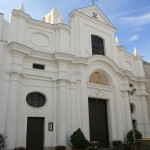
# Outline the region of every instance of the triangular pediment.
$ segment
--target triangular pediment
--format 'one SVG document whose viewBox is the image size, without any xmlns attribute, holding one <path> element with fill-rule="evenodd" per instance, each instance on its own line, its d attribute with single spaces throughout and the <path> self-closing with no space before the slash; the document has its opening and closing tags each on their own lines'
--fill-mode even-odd
<svg viewBox="0 0 150 150">
<path fill-rule="evenodd" d="M 113 24 L 109 21 L 109 20 L 97 6 L 90 6 L 88 7 L 82 8 L 75 10 L 83 14 L 92 18 L 101 22 L 114 28 Z"/>
</svg>

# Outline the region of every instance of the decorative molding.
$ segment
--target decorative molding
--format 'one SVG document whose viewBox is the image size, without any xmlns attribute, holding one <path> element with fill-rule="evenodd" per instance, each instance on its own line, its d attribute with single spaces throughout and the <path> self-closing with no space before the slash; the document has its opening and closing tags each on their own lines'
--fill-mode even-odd
<svg viewBox="0 0 150 150">
<path fill-rule="evenodd" d="M 12 12 L 12 14 L 18 16 L 22 17 L 27 20 L 27 24 L 28 23 L 40 26 L 47 27 L 48 29 L 51 28 L 56 29 L 56 28 L 60 29 L 61 28 L 65 29 L 69 31 L 71 30 L 71 26 L 67 24 L 61 24 L 63 23 L 56 24 L 52 24 L 48 23 L 38 20 L 32 19 L 30 15 L 29 15 L 24 12 L 17 10 L 14 9 Z"/>
<path fill-rule="evenodd" d="M 95 94 L 99 97 L 105 96 L 104 95 L 104 93 L 102 89 L 99 89 L 95 91 Z"/>
<path fill-rule="evenodd" d="M 32 33 L 30 36 L 30 39 L 32 43 L 33 44 L 40 47 L 48 47 L 51 41 L 50 40 L 48 36 L 44 34 L 39 32 L 34 32 L 36 33 Z"/>
<path fill-rule="evenodd" d="M 25 46 L 21 44 L 15 42 L 11 42 L 11 43 L 7 45 L 8 51 L 12 52 L 13 53 L 18 53 L 23 55 L 27 55 L 32 54 L 30 53 L 34 50 L 33 49 Z"/>
</svg>

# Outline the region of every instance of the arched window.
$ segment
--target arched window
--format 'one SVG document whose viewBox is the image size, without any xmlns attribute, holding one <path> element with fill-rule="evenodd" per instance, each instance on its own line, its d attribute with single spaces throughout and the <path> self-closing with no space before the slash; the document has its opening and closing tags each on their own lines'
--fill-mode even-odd
<svg viewBox="0 0 150 150">
<path fill-rule="evenodd" d="M 41 107 L 45 104 L 46 100 L 44 95 L 40 93 L 36 92 L 31 92 L 33 93 L 29 93 L 26 98 L 27 104 L 33 107 Z"/>
<path fill-rule="evenodd" d="M 103 39 L 102 39 L 97 36 L 93 35 L 91 36 L 92 48 L 92 55 L 104 55 L 104 44 Z"/>
</svg>

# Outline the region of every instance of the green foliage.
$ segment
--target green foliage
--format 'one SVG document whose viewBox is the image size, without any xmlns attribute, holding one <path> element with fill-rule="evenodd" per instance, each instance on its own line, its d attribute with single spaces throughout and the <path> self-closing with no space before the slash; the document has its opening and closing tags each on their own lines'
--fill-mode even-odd
<svg viewBox="0 0 150 150">
<path fill-rule="evenodd" d="M 127 139 L 132 145 L 134 142 L 134 133 L 135 135 L 135 140 L 143 138 L 142 137 L 142 133 L 141 135 L 140 131 L 136 130 L 130 130 L 127 135 Z"/>
<path fill-rule="evenodd" d="M 60 146 L 56 146 L 55 149 L 56 150 L 65 150 L 66 148 L 66 146 L 62 145 L 58 145 Z"/>
<path fill-rule="evenodd" d="M 85 137 L 83 133 L 80 128 L 76 130 L 71 136 L 71 140 L 70 141 L 72 144 L 72 148 L 75 149 L 82 149 L 83 150 L 89 147 L 89 142 Z"/>
<path fill-rule="evenodd" d="M 2 135 L 4 134 L 0 134 L 0 149 L 4 147 L 5 147 L 5 138 L 7 138 Z"/>
</svg>

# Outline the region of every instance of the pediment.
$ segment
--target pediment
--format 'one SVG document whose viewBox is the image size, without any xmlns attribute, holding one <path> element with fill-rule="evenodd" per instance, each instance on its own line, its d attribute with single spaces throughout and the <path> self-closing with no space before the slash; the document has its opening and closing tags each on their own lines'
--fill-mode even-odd
<svg viewBox="0 0 150 150">
<path fill-rule="evenodd" d="M 97 6 L 91 6 L 87 7 L 75 10 L 85 15 L 90 17 L 103 23 L 114 28 L 113 24 L 109 21 L 109 20 Z"/>
</svg>

